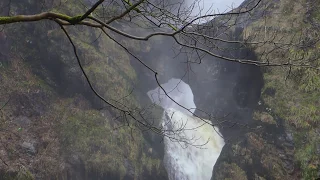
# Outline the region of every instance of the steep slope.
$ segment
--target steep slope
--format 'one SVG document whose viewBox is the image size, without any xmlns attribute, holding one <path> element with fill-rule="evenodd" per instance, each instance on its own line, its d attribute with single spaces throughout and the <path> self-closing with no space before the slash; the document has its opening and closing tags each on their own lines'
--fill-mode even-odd
<svg viewBox="0 0 320 180">
<path fill-rule="evenodd" d="M 121 123 L 113 119 L 117 112 L 107 107 L 100 111 L 102 104 L 92 93 L 82 77 L 70 45 L 60 29 L 55 25 L 42 22 L 25 25 L 23 24 L 7 26 L 0 35 L 1 59 L 0 85 L 1 119 L 0 129 L 1 137 L 0 161 L 1 175 L 7 178 L 45 178 L 50 177 L 74 179 L 105 178 L 151 178 L 165 178 L 159 156 L 144 139 L 139 130 L 130 135 L 128 128 L 116 129 Z M 214 169 L 213 179 L 316 179 L 320 177 L 319 100 L 319 70 L 298 67 L 286 68 L 273 67 L 261 68 L 225 62 L 211 57 L 206 57 L 201 65 L 195 64 L 192 68 L 181 65 L 185 57 L 180 57 L 173 62 L 172 42 L 164 38 L 152 39 L 151 45 L 144 48 L 130 41 L 125 42 L 143 57 L 155 68 L 161 72 L 161 82 L 165 82 L 170 78 L 182 78 L 187 68 L 193 69 L 191 75 L 186 77 L 194 93 L 196 106 L 219 117 L 230 114 L 225 120 L 226 124 L 220 124 L 220 129 L 226 139 L 226 144 Z M 296 60 L 319 66 L 319 3 L 315 0 L 263 0 L 251 16 L 247 15 L 236 17 L 244 22 L 227 32 L 234 39 L 266 40 L 276 31 L 276 39 L 281 45 L 273 51 L 274 44 L 266 43 L 261 46 L 249 46 L 245 49 L 232 51 L 232 55 L 238 57 L 262 58 L 285 63 L 289 60 Z M 68 27 L 69 31 L 80 52 L 80 59 L 98 91 L 108 98 L 123 97 L 130 92 L 130 88 L 134 83 L 144 87 L 141 94 L 145 95 L 148 90 L 156 87 L 153 74 L 140 69 L 129 56 L 106 37 L 97 39 L 99 32 L 79 27 Z M 44 6 L 34 1 L 19 3 L 13 0 L 14 12 L 24 14 L 39 12 L 42 7 L 76 14 L 84 8 L 78 1 L 69 1 L 60 8 L 57 0 Z M 140 107 L 140 99 L 131 96 L 122 102 L 133 107 Z M 266 55 L 265 50 L 271 50 Z"/>
<path fill-rule="evenodd" d="M 157 53 L 157 55 L 148 59 L 153 68 L 159 70 L 161 82 L 166 82 L 171 78 L 181 78 L 190 85 L 195 97 L 195 103 L 198 108 L 217 117 L 223 117 L 227 115 L 218 126 L 226 139 L 226 144 L 214 169 L 213 179 L 302 179 L 316 179 L 320 176 L 319 171 L 319 124 L 320 120 L 319 103 L 319 70 L 313 68 L 295 67 L 258 67 L 228 62 L 208 56 L 203 58 L 201 64 L 192 64 L 187 67 L 186 56 L 180 56 L 173 59 L 176 55 L 170 50 L 175 48 L 167 38 L 161 38 L 158 42 L 151 45 L 150 54 Z M 224 32 L 229 40 L 247 40 L 255 42 L 264 42 L 258 45 L 252 44 L 238 45 L 221 43 L 221 47 L 227 47 L 227 51 L 219 51 L 218 54 L 238 58 L 243 58 L 267 60 L 274 63 L 285 63 L 289 62 L 307 64 L 319 67 L 319 14 L 318 9 L 319 3 L 315 1 L 299 0 L 294 1 L 282 0 L 263 1 L 251 14 L 245 14 L 231 19 L 229 23 L 238 22 L 236 26 L 228 27 L 228 22 L 220 31 Z M 230 17 L 220 17 L 210 22 L 214 26 L 209 26 L 206 33 L 215 32 L 215 28 Z M 154 78 L 151 73 L 146 72 L 144 75 L 138 74 L 139 78 L 146 78 L 151 86 L 155 87 Z M 241 6 L 253 5 L 255 1 L 247 0 Z M 207 119 L 208 115 L 197 111 L 196 113 Z"/>
<path fill-rule="evenodd" d="M 77 64 L 71 45 L 66 37 L 57 25 L 47 22 L 16 24 L 5 27 L 0 36 L 1 45 L 0 68 L 0 106 L 1 110 L 0 129 L 1 138 L 0 153 L 0 179 L 142 179 L 151 177 L 162 179 L 166 179 L 158 152 L 152 150 L 139 130 L 132 127 L 122 126 L 124 119 L 115 119 L 118 112 L 104 105 L 95 96 L 89 88 Z M 100 32 L 88 28 L 76 27 L 67 28 L 77 47 L 83 65 L 95 88 L 107 99 L 122 99 L 118 101 L 130 107 L 139 107 L 139 101 L 133 96 L 122 98 L 129 94 L 132 86 L 137 80 L 136 73 L 130 63 L 129 56 L 107 37 L 102 37 L 98 39 Z M 83 4 L 79 1 L 68 1 L 59 6 L 58 1 L 42 5 L 35 1 L 11 1 L 12 13 L 21 14 L 28 14 L 46 10 L 50 10 L 77 14 L 84 11 Z"/>
<path fill-rule="evenodd" d="M 258 131 L 246 133 L 245 138 L 237 143 L 231 144 L 227 150 L 227 154 L 221 156 L 221 164 L 217 166 L 214 172 L 215 179 L 234 178 L 238 174 L 242 174 L 242 179 L 316 179 L 320 177 L 320 154 L 319 147 L 320 141 L 319 137 L 320 115 L 319 100 L 320 96 L 319 91 L 320 86 L 319 69 L 296 67 L 285 68 L 277 67 L 262 68 L 264 85 L 262 89 L 260 102 L 254 107 L 253 118 L 263 128 Z M 265 44 L 261 46 L 251 46 L 258 57 L 264 59 L 268 59 L 272 62 L 285 63 L 289 61 L 308 64 L 318 67 L 320 62 L 318 49 L 319 47 L 319 22 L 318 13 L 319 3 L 316 1 L 309 1 L 301 0 L 293 1 L 282 0 L 278 1 L 262 1 L 262 3 L 258 8 L 254 10 L 256 15 L 262 15 L 253 17 L 244 27 L 242 35 L 244 40 L 252 38 L 253 41 L 262 41 L 272 37 L 275 42 L 279 41 L 278 48 L 274 48 L 274 44 Z M 231 169 L 226 170 L 227 167 Z"/>
</svg>

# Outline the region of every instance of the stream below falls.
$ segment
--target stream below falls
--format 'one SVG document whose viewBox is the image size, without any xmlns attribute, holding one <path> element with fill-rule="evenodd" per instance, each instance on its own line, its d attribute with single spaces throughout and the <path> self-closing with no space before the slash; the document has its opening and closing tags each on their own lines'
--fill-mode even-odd
<svg viewBox="0 0 320 180">
<path fill-rule="evenodd" d="M 210 121 L 201 119 L 192 115 L 196 108 L 192 91 L 189 85 L 179 79 L 170 79 L 168 82 L 161 85 L 171 98 L 181 105 L 190 110 L 189 111 L 178 105 L 165 95 L 160 87 L 150 91 L 147 93 L 152 102 L 164 108 L 164 111 L 162 119 L 162 126 L 165 134 L 164 141 L 164 162 L 166 170 L 168 174 L 169 180 L 210 180 L 212 175 L 213 168 L 218 158 L 225 143 L 217 127 L 213 127 Z"/>
</svg>

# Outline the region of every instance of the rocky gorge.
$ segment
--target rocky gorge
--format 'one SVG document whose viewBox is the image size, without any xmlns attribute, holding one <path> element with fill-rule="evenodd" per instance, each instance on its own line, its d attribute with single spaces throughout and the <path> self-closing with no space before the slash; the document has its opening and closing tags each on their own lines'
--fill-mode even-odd
<svg viewBox="0 0 320 180">
<path fill-rule="evenodd" d="M 93 93 L 82 76 L 69 43 L 58 27 L 47 22 L 27 24 L 9 25 L 0 34 L 0 103 L 1 112 L 0 127 L 1 140 L 0 155 L 0 177 L 6 179 L 168 179 L 167 173 L 163 165 L 163 144 L 160 136 L 130 127 L 117 128 L 126 120 L 117 120 L 118 112 L 102 103 Z M 277 67 L 260 67 L 225 61 L 205 55 L 201 64 L 192 64 L 190 68 L 184 62 L 188 57 L 183 54 L 173 59 L 176 54 L 174 41 L 168 37 L 158 37 L 146 42 L 137 42 L 125 39 L 120 40 L 141 57 L 151 66 L 159 72 L 160 83 L 165 83 L 172 78 L 183 79 L 192 89 L 195 104 L 198 109 L 195 114 L 205 119 L 209 119 L 218 126 L 225 140 L 225 145 L 214 167 L 212 179 L 316 179 L 320 177 L 320 129 L 319 92 L 320 88 L 319 71 L 298 68 L 292 70 L 294 75 L 288 75 L 288 70 Z M 106 37 L 99 38 L 99 32 L 85 27 L 68 28 L 79 50 L 82 62 L 97 90 L 107 98 L 126 97 L 134 86 L 132 96 L 123 100 L 126 105 L 132 107 L 142 107 L 151 104 L 146 92 L 158 87 L 153 74 L 143 67 L 131 56 Z M 318 11 L 319 5 L 316 0 L 275 0 L 263 1 L 255 10 L 253 17 L 239 16 L 238 21 L 246 19 L 245 23 L 241 23 L 227 31 L 229 40 L 247 39 L 253 33 L 264 27 L 263 35 L 268 31 L 278 30 L 279 35 L 289 37 L 295 33 L 302 31 L 303 46 L 292 48 L 282 54 L 276 51 L 269 54 L 270 58 L 280 62 L 293 56 L 303 56 L 306 60 L 317 59 L 311 62 L 319 65 L 319 50 L 318 33 L 320 20 Z M 10 3 L 15 14 L 37 13 L 45 9 L 50 9 L 77 14 L 82 8 L 81 1 L 69 1 L 59 8 L 59 2 L 54 0 L 44 6 L 34 1 L 21 2 L 14 0 Z M 234 47 L 225 54 L 227 56 L 246 57 L 257 60 L 263 56 L 263 48 L 250 47 L 244 48 Z M 162 109 L 153 116 L 158 122 Z M 219 24 L 222 20 L 218 18 L 210 22 Z M 247 0 L 241 6 L 245 6 L 252 1 Z M 1 1 L 0 6 L 4 6 L 8 1 Z M 221 43 L 221 47 L 234 46 Z M 253 37 L 259 39 L 259 33 Z"/>
</svg>

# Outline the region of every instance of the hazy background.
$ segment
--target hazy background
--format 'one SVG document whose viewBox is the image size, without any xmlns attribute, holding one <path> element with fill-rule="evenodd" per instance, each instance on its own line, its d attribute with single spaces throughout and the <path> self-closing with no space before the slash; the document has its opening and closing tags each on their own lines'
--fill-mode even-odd
<svg viewBox="0 0 320 180">
<path fill-rule="evenodd" d="M 220 12 L 225 12 L 237 7 L 244 1 L 242 0 L 196 0 L 196 4 L 197 2 L 198 6 L 197 8 L 203 9 L 203 11 L 204 13 L 208 11 L 214 11 L 215 13 Z M 187 0 L 188 4 L 195 2 L 195 1 L 191 0 Z"/>
</svg>

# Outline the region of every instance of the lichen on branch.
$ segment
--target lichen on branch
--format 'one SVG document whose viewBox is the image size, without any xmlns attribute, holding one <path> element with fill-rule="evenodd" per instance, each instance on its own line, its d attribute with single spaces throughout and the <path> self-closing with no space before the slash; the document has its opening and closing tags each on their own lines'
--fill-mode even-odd
<svg viewBox="0 0 320 180">
<path fill-rule="evenodd" d="M 32 15 L 26 15 L 8 16 L 0 16 L 0 25 L 3 24 L 8 24 L 20 22 L 27 22 L 38 21 L 47 19 L 52 20 L 57 19 L 66 21 L 70 23 L 71 24 L 79 23 L 79 19 L 81 19 L 82 15 L 73 16 L 69 16 L 65 14 L 50 12 L 43 12 L 43 13 Z"/>
</svg>

